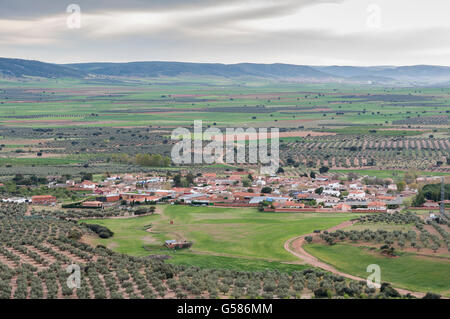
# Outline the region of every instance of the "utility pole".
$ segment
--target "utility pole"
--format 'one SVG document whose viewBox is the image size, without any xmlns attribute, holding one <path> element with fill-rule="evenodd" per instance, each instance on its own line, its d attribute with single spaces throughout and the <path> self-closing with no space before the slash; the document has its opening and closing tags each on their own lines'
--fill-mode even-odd
<svg viewBox="0 0 450 319">
<path fill-rule="evenodd" d="M 447 217 L 445 214 L 445 179 L 443 176 L 441 179 L 441 197 L 440 210 L 440 214 L 442 219 L 447 219 Z"/>
</svg>

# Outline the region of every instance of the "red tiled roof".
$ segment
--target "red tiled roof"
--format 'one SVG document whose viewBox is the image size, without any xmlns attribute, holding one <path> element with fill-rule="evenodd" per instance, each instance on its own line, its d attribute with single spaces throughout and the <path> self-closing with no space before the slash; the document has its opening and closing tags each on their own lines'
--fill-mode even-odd
<svg viewBox="0 0 450 319">
<path fill-rule="evenodd" d="M 34 195 L 36 196 L 32 196 L 32 200 L 36 200 L 51 199 L 55 199 L 57 198 L 51 195 Z"/>
</svg>

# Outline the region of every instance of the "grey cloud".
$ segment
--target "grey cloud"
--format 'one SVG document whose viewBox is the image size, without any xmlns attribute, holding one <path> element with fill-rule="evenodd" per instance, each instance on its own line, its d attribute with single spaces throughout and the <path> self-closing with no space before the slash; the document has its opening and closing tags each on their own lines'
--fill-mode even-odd
<svg viewBox="0 0 450 319">
<path fill-rule="evenodd" d="M 28 18 L 35 19 L 65 13 L 68 5 L 73 3 L 80 6 L 82 12 L 91 13 L 122 11 L 151 11 L 156 12 L 176 10 L 194 10 L 198 9 L 234 5 L 238 4 L 243 7 L 249 4 L 272 4 L 271 7 L 298 8 L 324 2 L 341 2 L 344 0 L 279 0 L 275 1 L 265 0 L 127 0 L 71 0 L 67 1 L 43 0 L 38 1 L 22 0 L 0 0 L 0 19 L 21 19 Z"/>
<path fill-rule="evenodd" d="M 85 25 L 80 30 L 70 30 L 64 27 L 50 25 L 37 35 L 48 37 L 49 41 L 40 43 L 32 41 L 34 25 L 30 24 L 29 30 L 22 29 L 13 34 L 8 29 L 0 30 L 0 51 L 2 56 L 37 59 L 52 62 L 66 62 L 156 60 L 233 63 L 238 62 L 280 62 L 300 64 L 352 64 L 357 65 L 380 64 L 450 64 L 450 60 L 445 53 L 450 51 L 450 33 L 448 28 L 408 29 L 402 31 L 394 29 L 362 32 L 364 26 L 357 31 L 346 33 L 335 32 L 331 29 L 323 30 L 315 28 L 292 29 L 283 31 L 271 31 L 246 28 L 244 24 L 234 23 L 254 19 L 271 18 L 286 15 L 321 2 L 341 3 L 345 1 L 282 0 L 264 1 L 221 0 L 217 1 L 197 0 L 142 1 L 134 0 L 127 2 L 118 1 L 68 0 L 80 4 L 84 12 L 91 10 L 98 14 L 99 20 Z M 139 6 L 146 12 L 158 10 L 170 13 L 183 10 L 183 14 L 174 14 L 175 18 L 151 27 L 137 25 L 127 33 L 113 32 L 101 32 L 95 28 L 103 27 L 107 31 L 110 25 L 103 26 L 102 13 L 126 11 L 136 11 Z M 23 0 L 8 1 L 0 0 L 1 7 L 0 16 L 14 16 L 5 14 L 4 3 L 11 4 L 9 9 L 26 4 Z M 29 14 L 33 13 L 39 27 L 38 16 L 50 14 L 41 8 L 29 8 L 21 12 Z M 205 7 L 218 9 L 204 14 L 197 9 Z M 54 1 L 39 1 L 54 10 Z M 218 10 L 221 6 L 231 9 L 230 3 L 235 5 L 232 10 Z M 254 7 L 248 4 L 262 3 L 265 5 Z M 23 41 L 7 42 L 19 39 Z"/>
<path fill-rule="evenodd" d="M 148 35 L 141 33 L 132 37 L 124 36 L 90 40 L 74 38 L 70 41 L 64 42 L 62 46 L 48 46 L 48 52 L 60 56 L 65 58 L 57 62 L 97 61 L 168 60 L 177 61 L 233 63 L 238 62 L 280 62 L 300 64 L 323 64 L 319 61 L 331 61 L 325 64 L 343 64 L 350 63 L 355 65 L 384 64 L 402 65 L 409 64 L 450 64 L 448 60 L 427 60 L 430 51 L 435 50 L 450 49 L 450 36 L 449 29 L 429 29 L 427 30 L 412 30 L 400 32 L 385 33 L 359 32 L 361 33 L 343 35 L 324 30 L 304 30 L 285 32 L 269 32 L 244 34 L 238 37 L 230 37 L 214 35 L 207 35 L 186 37 L 176 30 L 169 30 L 165 32 Z M 83 50 L 78 52 L 76 46 L 83 42 Z M 70 53 L 75 52 L 74 56 L 70 58 L 64 52 Z M 421 46 L 416 46 L 417 42 L 421 42 Z M 432 33 L 437 37 L 429 37 Z M 116 46 L 120 42 L 120 49 Z"/>
</svg>

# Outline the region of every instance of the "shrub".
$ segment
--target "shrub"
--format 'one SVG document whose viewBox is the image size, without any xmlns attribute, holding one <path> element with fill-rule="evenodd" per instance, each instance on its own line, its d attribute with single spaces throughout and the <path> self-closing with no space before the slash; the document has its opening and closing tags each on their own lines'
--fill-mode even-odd
<svg viewBox="0 0 450 319">
<path fill-rule="evenodd" d="M 113 232 L 106 227 L 101 225 L 93 224 L 89 224 L 83 223 L 80 225 L 82 225 L 88 228 L 94 232 L 102 238 L 109 238 L 113 236 L 114 234 Z"/>
</svg>

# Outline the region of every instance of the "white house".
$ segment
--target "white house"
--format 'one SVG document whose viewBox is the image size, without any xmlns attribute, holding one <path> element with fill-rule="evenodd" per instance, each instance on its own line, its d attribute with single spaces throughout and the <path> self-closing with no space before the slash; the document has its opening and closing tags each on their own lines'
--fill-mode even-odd
<svg viewBox="0 0 450 319">
<path fill-rule="evenodd" d="M 366 196 L 365 192 L 361 190 L 351 190 L 348 195 L 347 198 L 350 200 L 365 200 Z"/>
<path fill-rule="evenodd" d="M 10 197 L 12 198 L 8 198 L 2 199 L 2 202 L 10 203 L 14 203 L 18 204 L 30 202 L 32 201 L 26 198 L 14 197 Z"/>
<path fill-rule="evenodd" d="M 341 187 L 342 186 L 338 183 L 331 183 L 329 184 L 328 184 L 326 188 L 329 189 L 335 190 L 339 190 Z"/>
<path fill-rule="evenodd" d="M 391 184 L 386 187 L 390 190 L 398 191 L 397 190 L 397 185 L 395 184 Z"/>
<path fill-rule="evenodd" d="M 361 190 L 363 189 L 362 185 L 357 184 L 355 183 L 356 184 L 351 184 L 349 185 L 350 189 L 357 190 Z"/>
<path fill-rule="evenodd" d="M 340 191 L 331 189 L 324 189 L 322 193 L 323 195 L 327 195 L 339 197 L 340 195 Z"/>
</svg>

